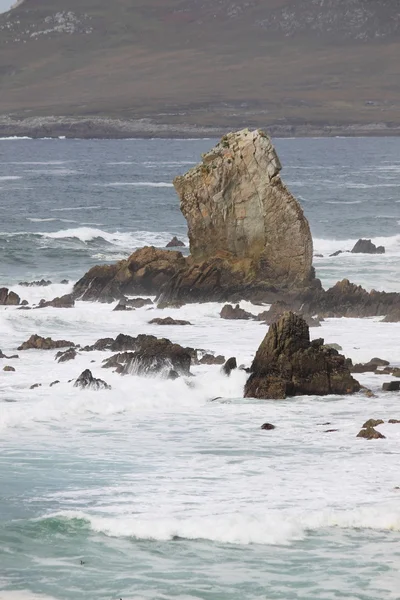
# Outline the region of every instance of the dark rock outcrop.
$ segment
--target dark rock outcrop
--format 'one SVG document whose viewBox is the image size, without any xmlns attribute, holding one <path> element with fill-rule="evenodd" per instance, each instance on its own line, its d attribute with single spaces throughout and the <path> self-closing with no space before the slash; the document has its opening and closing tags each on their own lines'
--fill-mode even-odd
<svg viewBox="0 0 400 600">
<path fill-rule="evenodd" d="M 124 295 L 143 294 L 155 295 L 159 293 L 162 287 L 176 272 L 185 267 L 185 259 L 179 251 L 162 250 L 151 247 L 145 247 L 136 251 L 127 259 L 112 265 L 102 265 L 93 267 L 75 284 L 73 292 L 74 297 L 81 300 L 110 302 L 121 299 Z"/>
<path fill-rule="evenodd" d="M 176 320 L 171 317 L 166 317 L 164 318 L 155 318 L 150 321 L 149 320 L 149 324 L 164 325 L 173 325 L 180 326 L 191 325 L 191 322 L 184 320 L 180 320 L 178 319 Z"/>
<path fill-rule="evenodd" d="M 7 366 L 4 366 L 3 371 L 8 372 L 15 372 L 16 370 L 15 368 L 9 365 L 5 365 Z"/>
<path fill-rule="evenodd" d="M 105 389 L 112 389 L 105 381 L 93 377 L 92 372 L 88 369 L 87 369 L 81 373 L 81 374 L 76 380 L 73 387 L 79 387 L 82 389 L 92 389 L 96 390 Z"/>
<path fill-rule="evenodd" d="M 223 373 L 225 373 L 225 375 L 230 376 L 231 372 L 236 369 L 237 369 L 237 361 L 235 357 L 230 357 L 225 363 L 222 368 Z"/>
<path fill-rule="evenodd" d="M 25 342 L 18 347 L 18 350 L 27 350 L 31 349 L 48 350 L 57 349 L 67 347 L 75 348 L 75 344 L 72 342 L 64 340 L 52 340 L 50 337 L 44 338 L 36 334 L 34 334 Z"/>
<path fill-rule="evenodd" d="M 29 282 L 24 281 L 19 283 L 20 286 L 29 287 L 46 287 L 52 284 L 53 283 L 49 280 L 47 280 L 41 279 L 41 280 Z"/>
<path fill-rule="evenodd" d="M 61 297 L 57 297 L 50 301 L 41 300 L 36 308 L 44 308 L 48 307 L 61 308 L 73 308 L 75 304 L 74 298 L 72 294 L 67 294 Z"/>
<path fill-rule="evenodd" d="M 67 362 L 76 358 L 77 354 L 76 350 L 73 348 L 71 348 L 63 352 L 58 352 L 55 357 L 55 361 L 56 360 L 60 363 Z"/>
<path fill-rule="evenodd" d="M 386 439 L 384 435 L 372 427 L 367 427 L 369 428 L 364 428 L 358 433 L 357 437 L 363 438 L 368 440 L 375 439 Z"/>
<path fill-rule="evenodd" d="M 261 427 L 262 430 L 274 430 L 276 427 L 272 424 L 268 423 L 264 423 Z"/>
<path fill-rule="evenodd" d="M 285 301 L 279 300 L 274 302 L 273 302 L 269 310 L 258 314 L 256 320 L 266 323 L 268 325 L 270 325 L 276 321 L 286 312 L 290 310 L 289 305 Z M 309 327 L 320 327 L 321 325 L 319 319 L 311 316 L 307 314 L 302 314 L 301 311 L 293 311 L 295 312 L 303 317 Z"/>
<path fill-rule="evenodd" d="M 248 312 L 241 308 L 238 303 L 234 308 L 231 304 L 227 304 L 221 309 L 220 313 L 220 317 L 224 319 L 231 320 L 249 320 L 254 319 L 254 315 L 252 313 Z"/>
<path fill-rule="evenodd" d="M 7 306 L 15 306 L 19 305 L 21 301 L 19 296 L 15 292 L 11 291 L 7 288 L 2 287 L 4 288 L 0 288 L 0 305 Z"/>
<path fill-rule="evenodd" d="M 381 424 L 382 424 L 385 422 L 381 419 L 372 419 L 372 418 L 368 420 L 363 424 L 362 428 L 367 428 L 367 429 L 372 427 L 374 428 Z"/>
<path fill-rule="evenodd" d="M 283 399 L 288 396 L 307 395 L 350 394 L 360 390 L 360 384 L 351 376 L 346 358 L 333 349 L 324 347 L 321 339 L 310 342 L 309 329 L 304 319 L 298 315 L 291 313 L 285 313 L 276 323 L 272 324 L 257 352 L 251 367 L 251 375 L 246 384 L 244 392 L 245 397 Z"/>
<path fill-rule="evenodd" d="M 385 249 L 382 245 L 377 247 L 370 239 L 359 239 L 351 251 L 353 253 L 381 254 L 385 254 Z"/>
<path fill-rule="evenodd" d="M 208 353 L 205 353 L 199 361 L 199 364 L 204 365 L 223 365 L 225 362 L 225 357 L 221 355 L 215 356 Z"/>
<path fill-rule="evenodd" d="M 389 419 L 388 423 L 391 424 L 400 424 L 400 420 L 396 419 Z"/>
<path fill-rule="evenodd" d="M 185 247 L 185 244 L 175 236 L 171 239 L 171 241 L 167 243 L 166 248 L 183 247 Z"/>
<path fill-rule="evenodd" d="M 400 391 L 400 381 L 393 381 L 389 382 L 383 383 L 382 388 L 383 391 L 389 391 L 387 392 L 396 391 Z"/>
<path fill-rule="evenodd" d="M 400 322 L 400 300 L 398 304 L 398 305 L 390 309 L 388 313 L 385 317 L 382 322 L 389 323 Z"/>
</svg>

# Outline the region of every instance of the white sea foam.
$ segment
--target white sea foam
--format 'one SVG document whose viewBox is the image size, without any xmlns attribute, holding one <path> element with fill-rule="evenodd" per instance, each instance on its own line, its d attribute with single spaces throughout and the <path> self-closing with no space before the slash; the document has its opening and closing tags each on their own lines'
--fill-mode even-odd
<svg viewBox="0 0 400 600">
<path fill-rule="evenodd" d="M 0 181 L 10 181 L 19 180 L 23 178 L 20 176 L 0 176 Z"/>
<path fill-rule="evenodd" d="M 55 221 L 67 223 L 77 223 L 77 221 L 76 220 L 68 219 L 60 219 L 55 217 L 49 218 L 36 218 L 29 217 L 25 218 L 29 221 L 34 222 L 55 222 Z"/>
<path fill-rule="evenodd" d="M 74 211 L 81 211 L 88 210 L 104 208 L 100 205 L 90 205 L 92 206 L 87 206 L 69 207 L 55 208 L 51 209 L 51 212 L 55 212 Z"/>
<path fill-rule="evenodd" d="M 6 141 L 23 140 L 29 140 L 33 139 L 33 138 L 25 136 L 12 136 L 8 137 L 0 137 L 0 142 L 2 141 Z"/>
<path fill-rule="evenodd" d="M 40 235 L 44 238 L 57 240 L 68 239 L 77 239 L 84 243 L 87 243 L 97 239 L 101 239 L 108 243 L 116 246 L 123 247 L 129 250 L 142 245 L 158 245 L 164 247 L 170 240 L 173 234 L 162 232 L 163 233 L 143 231 L 125 232 L 108 232 L 100 229 L 89 227 L 79 227 L 71 229 L 64 229 L 54 232 L 41 232 Z"/>
<path fill-rule="evenodd" d="M 386 251 L 385 255 L 354 254 L 348 255 L 357 260 L 363 259 L 367 260 L 374 259 L 385 260 L 385 257 L 395 256 L 400 255 L 400 235 L 385 237 L 376 237 L 372 238 L 372 242 L 377 246 L 383 245 Z M 346 239 L 342 240 L 334 239 L 328 239 L 314 238 L 314 252 L 328 255 L 338 250 L 346 250 L 350 251 L 354 246 L 358 240 L 356 239 Z M 340 256 L 334 258 L 340 259 Z"/>
</svg>

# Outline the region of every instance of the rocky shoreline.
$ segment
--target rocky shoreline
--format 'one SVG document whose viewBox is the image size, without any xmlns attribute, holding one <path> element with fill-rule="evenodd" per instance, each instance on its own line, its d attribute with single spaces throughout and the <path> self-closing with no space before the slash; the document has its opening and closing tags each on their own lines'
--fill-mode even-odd
<svg viewBox="0 0 400 600">
<path fill-rule="evenodd" d="M 174 138 L 195 138 L 220 137 L 228 131 L 228 127 L 189 125 L 182 123 L 163 123 L 150 118 L 134 119 L 118 118 L 103 116 L 49 116 L 23 117 L 11 115 L 0 115 L 0 138 L 11 137 L 48 138 L 95 139 Z M 280 123 L 272 123 L 266 124 L 271 137 L 364 137 L 400 136 L 400 124 L 384 123 L 386 122 L 363 124 L 337 124 L 293 123 L 289 121 Z"/>
</svg>

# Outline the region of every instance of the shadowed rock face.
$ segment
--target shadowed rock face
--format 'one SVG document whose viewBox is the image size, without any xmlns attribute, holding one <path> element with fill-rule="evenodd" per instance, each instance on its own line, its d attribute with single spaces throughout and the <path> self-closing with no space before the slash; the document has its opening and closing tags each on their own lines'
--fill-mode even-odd
<svg viewBox="0 0 400 600">
<path fill-rule="evenodd" d="M 245 386 L 244 396 L 265 399 L 283 399 L 288 396 L 307 395 L 347 394 L 359 391 L 360 385 L 350 374 L 349 365 L 345 358 L 334 349 L 325 347 L 321 338 L 310 343 L 309 329 L 305 321 L 301 316 L 288 312 L 283 315 L 276 323 L 272 324 L 257 352 L 251 367 L 252 373 Z"/>
<path fill-rule="evenodd" d="M 283 184 L 280 178 L 281 165 L 275 150 L 268 136 L 260 130 L 253 131 L 244 130 L 224 136 L 214 148 L 204 155 L 202 162 L 182 176 L 175 178 L 174 185 L 180 198 L 181 210 L 188 223 L 191 256 L 194 262 L 206 261 L 223 255 L 234 261 L 251 260 L 256 279 L 283 284 L 303 284 L 312 278 L 313 243 L 308 223 L 299 204 Z"/>
</svg>

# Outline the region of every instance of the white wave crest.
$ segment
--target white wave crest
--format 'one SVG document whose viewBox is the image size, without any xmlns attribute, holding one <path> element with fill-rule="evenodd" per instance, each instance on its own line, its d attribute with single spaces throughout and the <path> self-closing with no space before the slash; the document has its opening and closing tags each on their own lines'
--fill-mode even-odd
<svg viewBox="0 0 400 600">
<path fill-rule="evenodd" d="M 262 514 L 246 514 L 242 513 L 218 514 L 188 518 L 179 518 L 172 516 L 158 517 L 154 515 L 148 515 L 144 518 L 140 516 L 122 515 L 107 517 L 92 515 L 79 511 L 63 511 L 49 515 L 44 518 L 59 518 L 69 520 L 81 519 L 87 522 L 93 531 L 112 537 L 128 537 L 141 540 L 168 541 L 178 538 L 194 540 L 205 540 L 219 543 L 247 545 L 251 544 L 274 545 L 287 545 L 305 538 L 308 532 L 329 528 L 374 530 L 379 531 L 400 531 L 400 512 L 398 508 L 388 509 L 384 507 L 366 507 L 352 510 L 330 510 L 296 514 L 292 511 L 280 510 L 267 510 Z"/>
<path fill-rule="evenodd" d="M 0 181 L 10 181 L 19 180 L 23 178 L 20 176 L 0 176 Z"/>
<path fill-rule="evenodd" d="M 325 256 L 333 253 L 339 250 L 346 251 L 352 250 L 358 239 L 346 239 L 342 240 L 334 239 L 328 239 L 314 238 L 314 249 L 315 253 L 319 253 Z M 371 238 L 373 243 L 377 246 L 381 245 L 385 247 L 386 253 L 382 255 L 368 255 L 356 254 L 346 255 L 355 258 L 366 257 L 371 258 L 379 257 L 382 261 L 387 257 L 400 255 L 400 235 L 394 235 L 396 236 L 382 237 L 377 237 Z M 363 237 L 370 239 L 368 235 Z"/>
<path fill-rule="evenodd" d="M 163 247 L 169 242 L 172 236 L 172 233 L 158 232 L 139 231 L 131 232 L 108 232 L 101 229 L 89 227 L 76 227 L 78 228 L 64 229 L 54 232 L 41 232 L 40 235 L 44 238 L 56 240 L 71 239 L 77 239 L 84 243 L 87 243 L 97 239 L 101 239 L 110 244 L 118 247 L 125 248 L 129 251 L 136 247 L 144 245 L 153 245 Z"/>
<path fill-rule="evenodd" d="M 172 188 L 174 184 L 165 182 L 108 182 L 110 183 L 98 184 L 93 184 L 102 187 L 143 187 L 166 188 Z"/>
</svg>

